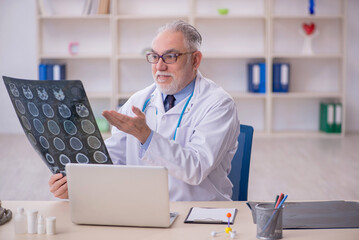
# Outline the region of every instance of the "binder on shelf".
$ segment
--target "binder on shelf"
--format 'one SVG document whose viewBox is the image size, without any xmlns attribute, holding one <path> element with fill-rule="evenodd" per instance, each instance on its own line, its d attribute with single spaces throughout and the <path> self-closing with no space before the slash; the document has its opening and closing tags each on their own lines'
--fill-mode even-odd
<svg viewBox="0 0 359 240">
<path fill-rule="evenodd" d="M 341 103 L 323 102 L 321 103 L 320 104 L 320 131 L 328 133 L 341 133 L 342 117 L 342 107 Z"/>
<path fill-rule="evenodd" d="M 51 64 L 47 64 L 46 67 L 46 80 L 53 80 L 53 66 L 55 65 Z"/>
<path fill-rule="evenodd" d="M 98 14 L 108 14 L 109 12 L 110 4 L 110 0 L 100 0 L 99 10 Z"/>
<path fill-rule="evenodd" d="M 259 93 L 264 93 L 266 92 L 265 85 L 266 80 L 265 71 L 265 63 L 261 62 L 259 63 L 250 63 L 246 66 L 248 66 L 248 92 Z"/>
<path fill-rule="evenodd" d="M 47 78 L 46 64 L 39 64 L 39 80 L 46 80 Z"/>
<path fill-rule="evenodd" d="M 53 66 L 53 80 L 65 80 L 66 78 L 66 69 L 65 64 L 56 64 L 54 65 Z"/>
<path fill-rule="evenodd" d="M 84 0 L 84 4 L 82 12 L 82 15 L 89 15 L 91 10 L 92 2 L 92 0 Z"/>
<path fill-rule="evenodd" d="M 64 64 L 46 64 L 43 63 L 39 64 L 39 80 L 65 80 L 66 78 L 66 65 Z"/>
<path fill-rule="evenodd" d="M 289 91 L 290 71 L 290 65 L 287 63 L 274 63 L 273 66 L 273 89 L 272 87 L 273 92 L 287 92 Z"/>
<path fill-rule="evenodd" d="M 342 123 L 342 104 L 340 103 L 336 103 L 335 106 L 335 115 L 334 128 L 334 132 L 337 133 L 341 133 Z"/>
</svg>

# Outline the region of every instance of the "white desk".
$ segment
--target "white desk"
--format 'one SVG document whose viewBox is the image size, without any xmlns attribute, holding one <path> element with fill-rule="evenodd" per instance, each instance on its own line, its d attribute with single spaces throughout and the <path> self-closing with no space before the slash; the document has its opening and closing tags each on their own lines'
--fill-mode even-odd
<svg viewBox="0 0 359 240">
<path fill-rule="evenodd" d="M 181 240 L 194 239 L 198 240 L 202 239 L 219 240 L 226 239 L 231 240 L 229 234 L 222 233 L 215 237 L 210 236 L 212 231 L 223 231 L 227 225 L 201 224 L 184 224 L 184 220 L 187 215 L 190 208 L 194 206 L 203 207 L 210 207 L 237 208 L 238 212 L 232 229 L 237 231 L 236 239 L 256 239 L 256 225 L 253 224 L 251 212 L 244 202 L 171 202 L 171 211 L 179 212 L 179 216 L 171 227 L 167 229 L 161 228 L 112 227 L 106 226 L 89 226 L 73 224 L 70 219 L 69 206 L 69 202 L 47 201 L 2 201 L 2 207 L 11 209 L 15 214 L 17 207 L 24 207 L 25 210 L 32 209 L 37 209 L 39 213 L 45 216 L 56 216 L 57 220 L 57 235 L 45 235 L 29 234 L 15 235 L 14 230 L 14 219 L 4 225 L 0 226 L 0 240 L 24 239 L 28 240 L 37 239 L 47 239 L 80 240 L 84 239 L 89 240 L 94 239 L 98 240 L 113 239 L 160 240 L 162 239 L 167 240 L 176 239 Z M 321 240 L 319 239 L 334 240 L 342 239 L 349 240 L 359 240 L 359 229 L 320 229 L 316 230 L 283 230 L 283 239 L 293 240 L 300 239 L 311 240 L 309 239 Z"/>
</svg>

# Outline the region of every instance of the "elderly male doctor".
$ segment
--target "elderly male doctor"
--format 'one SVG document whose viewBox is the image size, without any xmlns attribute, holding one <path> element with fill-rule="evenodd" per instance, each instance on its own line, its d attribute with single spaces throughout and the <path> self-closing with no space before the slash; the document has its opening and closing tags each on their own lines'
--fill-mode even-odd
<svg viewBox="0 0 359 240">
<path fill-rule="evenodd" d="M 104 111 L 103 116 L 113 125 L 112 136 L 105 142 L 114 164 L 162 166 L 168 168 L 169 178 L 170 201 L 182 201 L 231 200 L 232 190 L 232 185 L 228 177 L 231 166 L 231 161 L 237 149 L 237 139 L 240 127 L 235 104 L 232 98 L 220 87 L 210 80 L 203 77 L 198 70 L 203 55 L 199 50 L 202 40 L 198 31 L 192 26 L 182 21 L 175 21 L 162 27 L 153 41 L 151 52 L 146 55 L 147 61 L 152 64 L 152 72 L 154 80 L 154 84 L 134 94 L 119 111 Z M 57 197 L 68 198 L 66 178 L 59 174 L 52 176 L 49 182 L 51 192 Z"/>
</svg>

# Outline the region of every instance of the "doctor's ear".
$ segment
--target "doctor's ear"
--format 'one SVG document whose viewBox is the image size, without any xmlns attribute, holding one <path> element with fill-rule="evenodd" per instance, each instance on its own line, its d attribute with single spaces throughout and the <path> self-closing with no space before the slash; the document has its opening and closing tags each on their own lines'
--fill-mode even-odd
<svg viewBox="0 0 359 240">
<path fill-rule="evenodd" d="M 193 53 L 193 66 L 194 70 L 197 70 L 199 68 L 202 57 L 202 53 L 199 51 L 197 51 Z"/>
</svg>

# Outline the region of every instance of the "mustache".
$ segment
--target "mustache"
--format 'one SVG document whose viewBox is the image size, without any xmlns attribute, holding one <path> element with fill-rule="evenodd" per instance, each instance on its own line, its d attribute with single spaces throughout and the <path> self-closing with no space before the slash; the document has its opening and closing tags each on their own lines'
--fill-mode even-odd
<svg viewBox="0 0 359 240">
<path fill-rule="evenodd" d="M 174 74 L 168 72 L 162 71 L 157 71 L 155 75 L 156 79 L 159 75 L 164 75 L 172 77 L 174 77 Z"/>
</svg>

